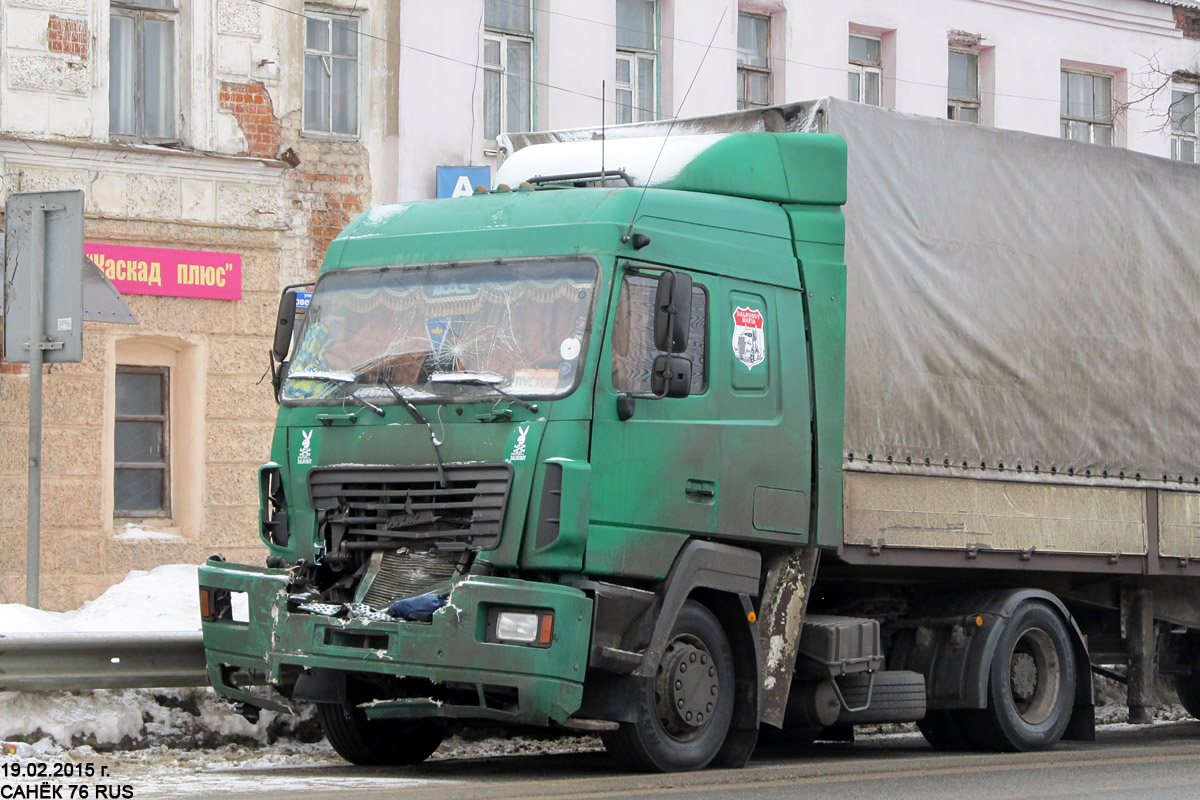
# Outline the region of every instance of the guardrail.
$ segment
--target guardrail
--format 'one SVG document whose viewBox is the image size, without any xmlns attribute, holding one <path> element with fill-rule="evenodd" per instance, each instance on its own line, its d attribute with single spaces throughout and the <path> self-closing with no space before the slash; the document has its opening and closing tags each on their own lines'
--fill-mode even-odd
<svg viewBox="0 0 1200 800">
<path fill-rule="evenodd" d="M 202 635 L 199 631 L 145 633 L 26 633 L 0 634 L 0 691 L 36 691 L 203 686 L 208 684 Z"/>
</svg>

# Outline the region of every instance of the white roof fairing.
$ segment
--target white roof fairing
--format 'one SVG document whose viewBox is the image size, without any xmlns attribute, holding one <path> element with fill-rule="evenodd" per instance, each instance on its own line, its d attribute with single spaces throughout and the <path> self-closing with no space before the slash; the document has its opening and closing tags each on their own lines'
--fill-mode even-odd
<svg viewBox="0 0 1200 800">
<path fill-rule="evenodd" d="M 495 175 L 494 186 L 504 184 L 514 188 L 522 182 L 543 176 L 589 173 L 599 173 L 602 168 L 611 173 L 623 170 L 637 186 L 667 182 L 679 175 L 683 168 L 715 143 L 725 138 L 725 134 L 687 135 L 665 137 L 659 136 L 640 138 L 611 138 L 602 143 L 600 139 L 533 145 L 519 149 L 500 166 Z"/>
</svg>

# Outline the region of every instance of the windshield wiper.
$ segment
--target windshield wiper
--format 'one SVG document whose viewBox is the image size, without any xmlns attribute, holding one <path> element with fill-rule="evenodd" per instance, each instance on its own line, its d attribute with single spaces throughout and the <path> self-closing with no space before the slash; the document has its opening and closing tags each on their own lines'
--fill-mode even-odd
<svg viewBox="0 0 1200 800">
<path fill-rule="evenodd" d="M 379 415 L 379 416 L 384 417 L 386 413 L 384 409 L 374 404 L 362 397 L 357 393 L 362 390 L 356 390 L 355 392 L 346 396 L 346 399 L 350 399 L 356 401 Z"/>
<path fill-rule="evenodd" d="M 444 489 L 448 484 L 440 451 L 440 442 L 436 437 L 429 421 L 424 418 L 415 404 L 401 393 L 387 378 L 381 375 L 380 379 L 393 396 L 403 405 L 414 420 L 425 425 L 428 431 L 434 450 L 441 485 Z"/>
<path fill-rule="evenodd" d="M 538 412 L 538 406 L 514 395 L 499 386 L 499 383 L 503 380 L 502 376 L 490 373 L 451 372 L 453 373 L 433 373 L 428 378 L 429 383 L 446 383 L 450 384 L 480 386 L 486 387 L 533 413 Z"/>
</svg>

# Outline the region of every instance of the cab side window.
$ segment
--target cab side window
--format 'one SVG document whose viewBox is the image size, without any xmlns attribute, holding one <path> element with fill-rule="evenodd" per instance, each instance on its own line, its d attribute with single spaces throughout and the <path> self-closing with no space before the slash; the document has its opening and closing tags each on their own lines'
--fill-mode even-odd
<svg viewBox="0 0 1200 800">
<path fill-rule="evenodd" d="M 624 277 L 621 284 L 613 326 L 613 344 L 612 377 L 614 389 L 622 393 L 646 394 L 651 392 L 651 371 L 654 359 L 663 353 L 655 348 L 653 332 L 654 303 L 657 284 L 657 277 L 630 274 Z M 707 387 L 706 350 L 708 310 L 708 292 L 698 283 L 694 283 L 687 349 L 682 355 L 693 363 L 690 394 L 703 394 Z"/>
</svg>

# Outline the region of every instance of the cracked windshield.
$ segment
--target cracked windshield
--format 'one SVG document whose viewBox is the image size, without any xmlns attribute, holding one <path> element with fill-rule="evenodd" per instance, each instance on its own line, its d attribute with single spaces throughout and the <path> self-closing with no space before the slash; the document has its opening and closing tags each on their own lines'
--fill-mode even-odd
<svg viewBox="0 0 1200 800">
<path fill-rule="evenodd" d="M 592 260 L 542 260 L 513 263 L 335 271 L 322 276 L 297 337 L 298 345 L 281 395 L 285 401 L 328 400 L 354 395 L 392 401 L 396 390 L 408 398 L 441 398 L 489 393 L 537 397 L 563 396 L 573 388 L 584 353 L 597 271 Z"/>
</svg>

